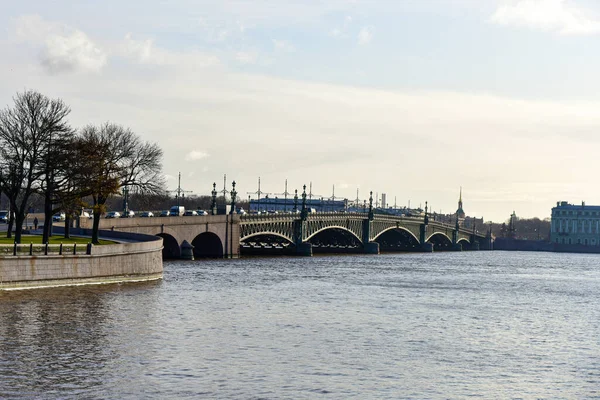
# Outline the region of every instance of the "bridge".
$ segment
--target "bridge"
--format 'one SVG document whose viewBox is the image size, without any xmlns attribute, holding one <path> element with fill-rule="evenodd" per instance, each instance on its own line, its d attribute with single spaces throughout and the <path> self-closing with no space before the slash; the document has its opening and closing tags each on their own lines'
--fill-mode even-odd
<svg viewBox="0 0 600 400">
<path fill-rule="evenodd" d="M 180 258 L 185 241 L 192 245 L 194 257 L 235 258 L 245 254 L 277 254 L 310 256 L 314 253 L 358 253 L 377 254 L 381 251 L 427 251 L 492 250 L 491 235 L 459 227 L 457 223 L 453 226 L 429 220 L 427 213 L 422 217 L 412 217 L 375 214 L 370 206 L 369 212 L 359 213 L 336 212 L 332 213 L 310 213 L 305 209 L 298 213 L 275 214 L 219 215 L 140 218 L 101 219 L 99 229 L 149 234 L 162 237 L 164 243 L 163 258 Z M 81 218 L 80 228 L 91 229 L 92 220 Z"/>
</svg>

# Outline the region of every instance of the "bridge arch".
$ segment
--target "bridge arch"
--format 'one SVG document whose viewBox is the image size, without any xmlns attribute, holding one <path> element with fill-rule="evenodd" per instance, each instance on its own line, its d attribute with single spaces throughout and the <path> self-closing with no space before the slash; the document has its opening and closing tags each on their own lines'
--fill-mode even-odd
<svg viewBox="0 0 600 400">
<path fill-rule="evenodd" d="M 202 232 L 193 239 L 191 244 L 194 246 L 193 252 L 195 258 L 222 258 L 224 254 L 223 244 L 221 240 L 218 235 L 212 232 Z"/>
<path fill-rule="evenodd" d="M 357 236 L 354 232 L 346 227 L 338 225 L 330 225 L 332 226 L 327 226 L 320 229 L 314 232 L 307 237 L 304 241 L 308 242 L 316 236 L 323 233 L 324 232 L 330 230 L 338 230 L 342 231 L 347 232 L 353 236 L 356 240 L 362 244 L 362 239 Z"/>
<path fill-rule="evenodd" d="M 461 238 L 456 242 L 462 246 L 462 250 L 471 250 L 471 243 L 468 239 L 464 238 Z"/>
<path fill-rule="evenodd" d="M 161 237 L 163 240 L 163 244 L 162 255 L 163 259 L 179 259 L 181 256 L 181 251 L 179 243 L 175 237 L 167 233 L 160 233 L 155 236 Z"/>
<path fill-rule="evenodd" d="M 458 240 L 457 243 L 465 244 L 470 245 L 470 241 L 469 240 L 465 238 L 462 238 Z"/>
<path fill-rule="evenodd" d="M 403 227 L 397 226 L 393 226 L 386 229 L 381 232 L 374 238 L 373 237 L 373 241 L 379 241 L 377 240 L 383 236 L 381 235 L 388 234 L 388 236 L 390 232 L 404 233 L 418 243 L 419 239 L 415 236 L 415 234 L 408 229 Z"/>
<path fill-rule="evenodd" d="M 262 233 L 254 233 L 243 238 L 240 242 L 240 253 L 243 255 L 290 255 L 295 254 L 295 244 L 286 236 L 281 234 L 270 232 L 266 232 Z"/>
<path fill-rule="evenodd" d="M 425 241 L 433 244 L 434 251 L 447 251 L 452 249 L 452 240 L 445 234 L 441 232 L 435 232 Z"/>
<path fill-rule="evenodd" d="M 363 248 L 363 242 L 357 237 L 355 233 L 345 227 L 335 226 L 329 226 L 319 230 L 308 237 L 305 241 L 312 245 L 313 252 L 327 253 L 348 252 L 360 252 Z"/>
<path fill-rule="evenodd" d="M 419 251 L 420 247 L 419 241 L 412 231 L 402 227 L 391 227 L 378 234 L 374 240 L 375 242 L 379 243 L 379 248 L 381 252 L 408 251 Z"/>
<path fill-rule="evenodd" d="M 293 241 L 288 237 L 279 233 L 271 232 L 267 231 L 265 232 L 259 232 L 251 234 L 242 238 L 240 238 L 240 242 L 244 242 L 248 240 L 249 239 L 266 236 L 270 236 L 279 238 L 283 239 L 288 242 L 293 244 Z"/>
</svg>

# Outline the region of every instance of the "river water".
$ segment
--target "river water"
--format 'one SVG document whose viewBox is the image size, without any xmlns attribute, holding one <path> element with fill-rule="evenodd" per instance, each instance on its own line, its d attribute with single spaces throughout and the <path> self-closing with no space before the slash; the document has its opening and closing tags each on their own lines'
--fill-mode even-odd
<svg viewBox="0 0 600 400">
<path fill-rule="evenodd" d="M 269 258 L 165 263 L 164 280 L 152 283 L 77 287 L 0 293 L 0 398 L 109 398 L 330 399 L 466 398 L 600 398 L 600 255 L 477 251 L 473 252 L 366 256 L 317 256 L 310 258 Z"/>
</svg>

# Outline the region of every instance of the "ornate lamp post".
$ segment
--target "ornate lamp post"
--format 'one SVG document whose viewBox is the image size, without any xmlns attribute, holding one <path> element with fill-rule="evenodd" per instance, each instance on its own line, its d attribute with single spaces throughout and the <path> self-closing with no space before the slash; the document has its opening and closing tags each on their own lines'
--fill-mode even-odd
<svg viewBox="0 0 600 400">
<path fill-rule="evenodd" d="M 129 212 L 128 205 L 128 195 L 129 191 L 127 186 L 124 186 L 122 190 L 123 196 L 123 208 L 124 216 L 128 216 L 128 210 Z"/>
<path fill-rule="evenodd" d="M 306 220 L 308 215 L 308 211 L 306 207 L 306 196 L 307 198 L 306 191 L 306 185 L 303 185 L 302 202 L 301 218 L 302 220 Z"/>
<path fill-rule="evenodd" d="M 297 213 L 298 209 L 298 191 L 299 190 L 295 189 L 294 204 L 293 212 L 296 213 Z"/>
<path fill-rule="evenodd" d="M 217 199 L 216 182 L 214 182 L 213 185 L 213 189 L 211 193 L 212 197 L 211 205 L 211 209 L 212 215 L 217 215 Z"/>
<path fill-rule="evenodd" d="M 235 214 L 235 208 L 237 191 L 235 189 L 236 183 L 234 180 L 232 183 L 232 189 L 230 193 L 231 197 L 231 207 L 230 214 Z"/>
</svg>

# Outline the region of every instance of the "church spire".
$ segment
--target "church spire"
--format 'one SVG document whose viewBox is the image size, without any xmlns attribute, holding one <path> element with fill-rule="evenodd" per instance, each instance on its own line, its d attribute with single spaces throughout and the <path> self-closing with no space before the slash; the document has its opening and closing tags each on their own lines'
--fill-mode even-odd
<svg viewBox="0 0 600 400">
<path fill-rule="evenodd" d="M 462 194 L 462 185 L 460 188 L 458 204 L 458 208 L 456 212 L 458 218 L 465 218 L 465 214 L 466 215 L 463 209 Z"/>
</svg>

